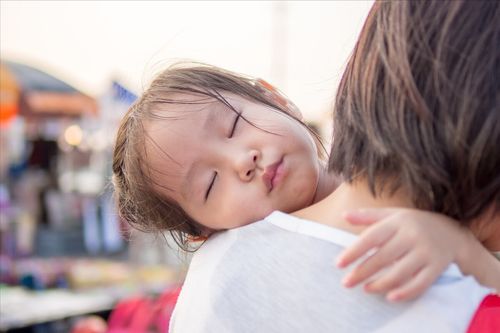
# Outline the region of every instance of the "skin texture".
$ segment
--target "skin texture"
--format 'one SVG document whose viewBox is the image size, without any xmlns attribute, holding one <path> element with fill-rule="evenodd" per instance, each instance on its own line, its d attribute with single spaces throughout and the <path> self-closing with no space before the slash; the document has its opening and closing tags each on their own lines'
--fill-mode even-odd
<svg viewBox="0 0 500 333">
<path fill-rule="evenodd" d="M 331 183 L 318 157 L 315 143 L 308 131 L 297 120 L 268 107 L 231 94 L 222 94 L 235 110 L 218 101 L 206 99 L 201 104 L 169 104 L 169 119 L 160 120 L 156 119 L 145 124 L 147 134 L 146 149 L 151 169 L 157 170 L 154 175 L 156 190 L 166 197 L 173 199 L 193 218 L 210 230 L 218 230 L 238 227 L 259 220 L 275 210 L 289 212 L 308 206 L 330 192 L 335 188 L 326 189 L 317 185 Z M 263 175 L 270 166 L 281 161 L 278 173 L 271 190 Z M 190 100 L 201 99 L 189 95 L 181 95 L 174 98 Z M 241 113 L 241 117 L 236 121 L 237 113 Z M 319 188 L 325 195 L 318 195 Z"/>
</svg>

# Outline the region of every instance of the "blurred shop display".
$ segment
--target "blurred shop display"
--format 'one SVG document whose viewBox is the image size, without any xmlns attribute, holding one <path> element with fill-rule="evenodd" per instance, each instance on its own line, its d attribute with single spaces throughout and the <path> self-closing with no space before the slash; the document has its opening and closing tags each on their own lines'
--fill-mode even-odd
<svg viewBox="0 0 500 333">
<path fill-rule="evenodd" d="M 145 296 L 138 296 L 129 298 L 119 302 L 109 317 L 107 329 L 107 333 L 159 333 L 168 332 L 169 325 L 171 316 L 181 289 L 180 285 L 175 285 L 165 290 L 159 297 Z"/>
<path fill-rule="evenodd" d="M 136 96 L 117 83 L 113 83 L 111 89 L 100 100 L 81 93 L 77 89 L 47 73 L 26 65 L 10 61 L 1 61 L 1 122 L 0 147 L 1 151 L 0 166 L 0 205 L 2 209 L 1 233 L 2 245 L 0 254 L 15 258 L 33 255 L 46 256 L 91 254 L 95 255 L 117 253 L 125 249 L 122 235 L 124 231 L 114 212 L 109 186 L 111 146 L 116 123 Z"/>
<path fill-rule="evenodd" d="M 6 126 L 11 120 L 15 118 L 18 112 L 19 108 L 19 98 L 20 92 L 19 86 L 13 76 L 4 64 L 0 62 L 0 126 Z"/>
<path fill-rule="evenodd" d="M 70 333 L 106 333 L 107 329 L 107 324 L 100 316 L 90 315 L 92 316 L 87 316 L 78 320 L 73 326 Z"/>
<path fill-rule="evenodd" d="M 98 107 L 95 99 L 80 92 L 75 88 L 47 73 L 30 66 L 10 61 L 6 61 L 2 60 L 0 71 L 2 77 L 0 88 L 1 93 L 5 100 L 2 104 L 2 115 L 1 119 L 8 121 L 15 114 L 20 113 L 27 116 L 42 116 L 50 115 L 55 116 L 59 115 L 66 116 L 71 115 L 78 116 L 86 113 L 91 114 L 96 114 Z"/>
<path fill-rule="evenodd" d="M 117 80 L 111 81 L 108 89 L 99 97 L 89 96 L 56 77 L 34 67 L 2 59 L 0 65 L 0 331 L 27 332 L 85 332 L 86 327 L 102 328 L 94 314 L 106 319 L 116 305 L 133 297 L 147 298 L 149 305 L 158 303 L 164 293 L 183 279 L 184 267 L 177 253 L 166 245 L 164 238 L 148 235 L 131 230 L 118 218 L 114 208 L 110 183 L 113 139 L 120 119 L 137 97 Z M 120 327 L 130 324 L 122 322 Z"/>
<path fill-rule="evenodd" d="M 53 258 L 51 259 L 24 259 L 11 264 L 8 268 L 9 272 L 2 272 L 11 278 L 21 282 L 16 286 L 1 286 L 0 291 L 1 304 L 0 313 L 0 331 L 82 315 L 112 310 L 119 301 L 132 297 L 157 297 L 171 288 L 177 286 L 183 277 L 183 273 L 162 265 L 138 266 L 118 261 L 81 258 Z"/>
<path fill-rule="evenodd" d="M 55 288 L 69 288 L 75 290 L 123 285 L 143 285 L 159 289 L 163 283 L 170 283 L 177 280 L 179 271 L 163 265 L 137 265 L 126 262 L 114 260 L 93 258 L 53 257 L 55 258 L 30 258 L 2 263 L 2 274 L 6 282 L 17 282 L 16 284 L 32 290 L 45 290 Z"/>
</svg>

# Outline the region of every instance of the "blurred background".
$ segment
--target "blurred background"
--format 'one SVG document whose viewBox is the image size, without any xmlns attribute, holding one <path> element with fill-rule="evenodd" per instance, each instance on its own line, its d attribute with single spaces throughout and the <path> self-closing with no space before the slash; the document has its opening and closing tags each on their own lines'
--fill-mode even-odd
<svg viewBox="0 0 500 333">
<path fill-rule="evenodd" d="M 131 230 L 119 220 L 113 206 L 110 182 L 112 145 L 119 119 L 157 73 L 177 60 L 196 60 L 264 79 L 276 86 L 298 105 L 308 122 L 316 126 L 328 142 L 330 110 L 338 81 L 372 1 L 219 2 L 103 1 L 2 1 L 0 8 L 0 332 L 112 332 L 114 328 L 127 327 L 130 332 L 164 331 L 189 259 L 166 237 L 142 234 Z"/>
</svg>

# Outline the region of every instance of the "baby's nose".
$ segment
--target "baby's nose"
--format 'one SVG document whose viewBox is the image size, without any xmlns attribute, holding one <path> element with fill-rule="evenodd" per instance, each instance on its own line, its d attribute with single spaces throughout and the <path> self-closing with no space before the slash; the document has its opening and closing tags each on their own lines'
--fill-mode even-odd
<svg viewBox="0 0 500 333">
<path fill-rule="evenodd" d="M 240 177 L 244 181 L 250 181 L 254 178 L 257 166 L 258 161 L 260 157 L 260 153 L 256 150 L 251 150 L 244 154 L 237 163 L 238 173 Z"/>
</svg>

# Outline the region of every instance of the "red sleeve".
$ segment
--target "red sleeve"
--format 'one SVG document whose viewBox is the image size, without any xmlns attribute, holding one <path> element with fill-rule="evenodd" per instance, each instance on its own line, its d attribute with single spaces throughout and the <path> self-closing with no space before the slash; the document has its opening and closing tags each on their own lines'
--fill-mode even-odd
<svg viewBox="0 0 500 333">
<path fill-rule="evenodd" d="M 489 295 L 484 298 L 476 312 L 469 326 L 467 333 L 496 333 L 500 332 L 500 295 Z"/>
</svg>

